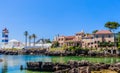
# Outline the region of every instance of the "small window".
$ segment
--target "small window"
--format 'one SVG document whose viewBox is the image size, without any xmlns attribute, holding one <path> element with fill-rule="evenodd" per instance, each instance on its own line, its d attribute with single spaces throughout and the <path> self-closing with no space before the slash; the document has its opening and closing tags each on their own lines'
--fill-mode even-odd
<svg viewBox="0 0 120 73">
<path fill-rule="evenodd" d="M 97 41 L 93 42 L 96 43 L 96 42 Z"/>
<path fill-rule="evenodd" d="M 100 43 L 100 41 L 97 42 Z"/>
<path fill-rule="evenodd" d="M 95 47 L 96 48 L 97 48 L 96 44 Z"/>
<path fill-rule="evenodd" d="M 111 35 L 108 35 L 109 38 L 111 38 Z"/>
<path fill-rule="evenodd" d="M 96 35 L 96 38 L 98 38 L 98 35 Z"/>
<path fill-rule="evenodd" d="M 5 37 L 8 37 L 8 35 L 5 35 Z"/>
<path fill-rule="evenodd" d="M 87 44 L 90 45 L 90 43 Z"/>
<path fill-rule="evenodd" d="M 102 35 L 102 38 L 104 38 L 104 35 Z"/>
<path fill-rule="evenodd" d="M 58 39 L 59 41 L 61 40 L 59 39 Z"/>
</svg>

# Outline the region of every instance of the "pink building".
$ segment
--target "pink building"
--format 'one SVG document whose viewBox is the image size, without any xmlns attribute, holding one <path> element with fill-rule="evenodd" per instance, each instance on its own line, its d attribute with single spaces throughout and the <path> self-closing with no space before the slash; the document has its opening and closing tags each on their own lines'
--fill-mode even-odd
<svg viewBox="0 0 120 73">
<path fill-rule="evenodd" d="M 97 44 L 99 44 L 99 42 L 114 42 L 114 34 L 111 32 L 107 30 L 100 30 L 95 33 L 93 34 L 86 34 L 83 32 L 76 33 L 74 36 L 61 36 L 55 37 L 57 38 L 53 41 L 58 41 L 59 45 L 59 46 L 63 46 L 64 44 L 68 46 L 79 46 L 83 47 L 96 48 L 101 47 Z"/>
</svg>

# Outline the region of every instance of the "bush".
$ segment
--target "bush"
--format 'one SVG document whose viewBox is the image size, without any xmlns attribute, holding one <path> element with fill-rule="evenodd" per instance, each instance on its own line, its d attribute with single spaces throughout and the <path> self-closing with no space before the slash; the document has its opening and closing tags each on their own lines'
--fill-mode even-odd
<svg viewBox="0 0 120 73">
<path fill-rule="evenodd" d="M 70 46 L 68 49 L 68 51 L 74 51 L 75 50 L 75 46 Z"/>
<path fill-rule="evenodd" d="M 59 45 L 58 41 L 55 41 L 53 42 L 51 47 L 54 48 L 59 47 Z"/>
<path fill-rule="evenodd" d="M 100 42 L 99 45 L 101 47 L 110 47 L 114 46 L 114 43 L 112 42 Z"/>
<path fill-rule="evenodd" d="M 67 45 L 65 44 L 61 47 L 65 50 L 67 49 Z"/>
<path fill-rule="evenodd" d="M 82 48 L 78 46 L 77 47 L 75 46 L 71 46 L 66 50 L 71 51 L 77 52 L 82 51 L 89 51 L 89 49 L 87 48 Z"/>
<path fill-rule="evenodd" d="M 120 51 L 120 43 L 118 43 L 118 48 Z"/>
</svg>

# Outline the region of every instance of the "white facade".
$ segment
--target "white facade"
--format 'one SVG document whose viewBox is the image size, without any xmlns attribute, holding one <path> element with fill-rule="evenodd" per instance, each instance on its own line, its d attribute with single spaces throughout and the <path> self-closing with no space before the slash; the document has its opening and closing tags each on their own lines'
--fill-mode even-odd
<svg viewBox="0 0 120 73">
<path fill-rule="evenodd" d="M 51 43 L 39 44 L 41 43 L 35 44 L 35 45 L 34 47 L 32 42 L 30 46 L 29 47 L 29 43 L 27 47 L 24 47 L 28 49 L 29 48 L 49 48 L 53 45 Z"/>
<path fill-rule="evenodd" d="M 24 48 L 24 44 L 19 41 L 15 39 L 13 39 L 9 41 L 8 44 L 0 43 L 0 48 L 5 49 L 15 48 L 20 49 Z"/>
<path fill-rule="evenodd" d="M 27 47 L 25 47 L 25 43 L 23 43 L 15 39 L 13 39 L 9 41 L 8 44 L 0 43 L 0 48 L 3 49 L 15 49 L 13 48 L 19 49 L 28 48 L 26 49 L 31 48 L 49 48 L 53 45 L 50 43 L 46 43 L 42 44 L 44 43 L 38 43 L 34 45 L 36 46 L 32 46 L 35 44 L 31 43 L 32 44 L 27 43 Z"/>
</svg>

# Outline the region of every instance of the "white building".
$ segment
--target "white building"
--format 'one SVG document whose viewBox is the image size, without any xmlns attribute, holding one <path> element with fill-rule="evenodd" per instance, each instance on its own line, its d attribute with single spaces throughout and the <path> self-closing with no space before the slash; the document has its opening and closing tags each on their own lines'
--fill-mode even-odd
<svg viewBox="0 0 120 73">
<path fill-rule="evenodd" d="M 25 47 L 25 43 L 23 43 L 15 39 L 10 40 L 7 44 L 1 43 L 0 44 L 0 48 L 3 49 L 15 49 L 13 48 L 18 49 L 28 48 L 26 49 L 31 48 L 50 48 L 52 44 L 50 43 L 43 43 L 39 42 L 34 45 L 36 46 L 32 46 L 35 44 L 31 43 L 32 44 L 27 43 L 27 47 Z"/>
<path fill-rule="evenodd" d="M 8 44 L 4 44 L 2 43 L 1 42 L 0 47 L 4 49 L 8 49 L 15 48 L 20 49 L 24 48 L 24 44 L 21 42 L 15 39 L 13 39 L 9 41 Z"/>
</svg>

